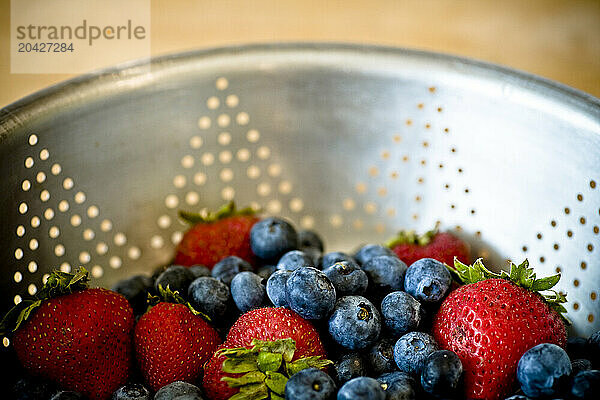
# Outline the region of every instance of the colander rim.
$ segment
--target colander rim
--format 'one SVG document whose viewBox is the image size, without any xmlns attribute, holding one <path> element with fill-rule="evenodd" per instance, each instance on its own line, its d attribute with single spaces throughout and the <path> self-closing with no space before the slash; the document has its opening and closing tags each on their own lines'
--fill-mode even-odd
<svg viewBox="0 0 600 400">
<path fill-rule="evenodd" d="M 6 139 L 8 134 L 16 129 L 30 118 L 56 110 L 60 105 L 57 99 L 67 99 L 76 94 L 79 101 L 104 93 L 100 88 L 109 87 L 119 81 L 135 78 L 142 84 L 142 78 L 158 70 L 171 68 L 179 63 L 183 63 L 218 57 L 245 56 L 255 53 L 268 53 L 272 55 L 279 55 L 284 52 L 297 53 L 317 53 L 322 54 L 336 52 L 342 55 L 366 56 L 374 55 L 393 57 L 409 57 L 432 63 L 445 63 L 463 69 L 464 73 L 493 74 L 499 79 L 510 78 L 511 82 L 534 94 L 550 96 L 565 103 L 578 108 L 586 114 L 596 116 L 600 123 L 600 98 L 556 81 L 517 69 L 472 58 L 440 52 L 410 48 L 368 44 L 333 42 L 267 42 L 214 47 L 190 51 L 178 52 L 130 61 L 80 75 L 57 83 L 32 93 L 0 109 L 0 144 Z M 149 72 L 147 65 L 151 66 L 153 72 Z"/>
</svg>

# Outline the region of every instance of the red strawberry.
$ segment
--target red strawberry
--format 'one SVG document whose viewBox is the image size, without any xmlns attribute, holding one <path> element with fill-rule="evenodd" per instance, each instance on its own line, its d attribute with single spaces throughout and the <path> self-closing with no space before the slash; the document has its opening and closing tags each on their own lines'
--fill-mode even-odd
<svg viewBox="0 0 600 400">
<path fill-rule="evenodd" d="M 566 343 L 566 330 L 560 312 L 567 312 L 560 303 L 567 301 L 563 295 L 552 291 L 547 300 L 537 292 L 551 289 L 561 277 L 557 275 L 537 280 L 526 259 L 519 267 L 511 263 L 510 273 L 495 274 L 485 269 L 480 259 L 471 267 L 456 261 L 454 268 L 459 277 L 467 284 L 451 292 L 443 302 L 434 318 L 433 334 L 440 347 L 454 351 L 463 363 L 466 397 L 470 399 L 501 399 L 511 392 L 515 383 L 517 363 L 525 351 L 540 343 L 553 343 L 563 347 Z"/>
<path fill-rule="evenodd" d="M 75 274 L 68 274 L 56 271 L 51 274 L 47 282 L 37 295 L 37 301 L 25 300 L 4 318 L 3 329 L 13 317 L 20 315 L 27 318 L 26 314 L 37 308 L 15 333 L 13 342 L 16 353 L 21 363 L 31 374 L 41 376 L 56 382 L 65 389 L 80 392 L 90 399 L 108 399 L 113 392 L 127 382 L 132 365 L 132 335 L 134 323 L 133 312 L 127 300 L 119 294 L 105 289 L 87 289 L 87 271 L 82 268 Z"/>
<path fill-rule="evenodd" d="M 272 388 L 268 379 L 260 375 L 262 371 L 268 376 L 283 368 L 281 380 L 287 380 L 294 368 L 301 369 L 311 366 L 322 368 L 329 364 L 329 361 L 319 358 L 327 356 L 318 333 L 311 322 L 307 321 L 291 310 L 281 307 L 279 308 L 263 308 L 250 311 L 242 315 L 231 328 L 226 341 L 205 367 L 203 384 L 205 391 L 211 400 L 225 400 L 236 394 L 240 389 L 236 387 L 231 387 L 224 379 L 242 379 L 242 383 L 265 383 L 269 390 L 281 396 L 276 386 Z M 266 371 L 259 365 L 258 371 L 252 369 L 242 370 L 228 369 L 224 361 L 237 355 L 234 351 L 225 349 L 239 348 L 252 349 L 254 345 L 269 353 L 279 353 L 288 351 L 288 360 L 284 354 L 283 360 L 286 367 L 279 365 L 274 369 Z M 248 373 L 250 378 L 246 378 L 246 375 L 240 376 L 242 372 Z M 289 346 L 292 342 L 293 350 L 289 354 Z M 262 352 L 257 350 L 257 356 Z M 229 352 L 232 357 L 227 357 Z"/>
<path fill-rule="evenodd" d="M 469 263 L 471 259 L 470 250 L 469 246 L 464 241 L 448 232 L 438 232 L 437 228 L 420 236 L 413 231 L 400 231 L 396 237 L 387 242 L 387 246 L 393 250 L 402 261 L 409 265 L 422 258 L 432 258 L 449 265 L 452 265 L 456 256 L 462 262 Z"/>
<path fill-rule="evenodd" d="M 180 212 L 180 216 L 187 221 L 194 224 L 184 235 L 177 247 L 174 263 L 180 265 L 189 266 L 200 264 L 212 269 L 215 263 L 228 256 L 237 256 L 253 264 L 255 260 L 254 255 L 250 247 L 250 231 L 253 225 L 259 220 L 249 208 L 237 211 L 235 209 L 234 203 L 230 202 L 215 213 L 211 213 L 205 216 L 183 212 Z"/>
<path fill-rule="evenodd" d="M 203 365 L 212 355 L 221 341 L 217 331 L 200 316 L 193 312 L 188 304 L 177 304 L 166 302 L 160 302 L 141 317 L 135 328 L 135 337 L 134 341 L 137 361 L 145 380 L 154 391 L 174 381 L 184 381 L 193 383 L 201 376 Z M 168 293 L 178 301 L 183 300 L 166 289 Z"/>
</svg>

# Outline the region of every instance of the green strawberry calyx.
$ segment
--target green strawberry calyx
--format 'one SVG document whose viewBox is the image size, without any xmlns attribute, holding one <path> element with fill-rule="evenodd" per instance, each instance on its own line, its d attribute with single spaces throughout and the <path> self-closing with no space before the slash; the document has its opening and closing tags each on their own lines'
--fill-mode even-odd
<svg viewBox="0 0 600 400">
<path fill-rule="evenodd" d="M 229 400 L 246 400 L 271 399 L 283 400 L 285 396 L 285 386 L 288 379 L 293 375 L 301 370 L 308 368 L 322 369 L 333 363 L 329 360 L 316 356 L 305 357 L 292 361 L 296 348 L 295 341 L 290 338 L 271 341 L 264 341 L 253 339 L 251 343 L 251 348 L 242 347 L 221 349 L 214 354 L 218 357 L 222 355 L 226 357 L 222 365 L 222 370 L 227 373 L 244 374 L 237 377 L 224 377 L 220 379 L 233 388 L 239 388 L 239 392 L 229 398 Z"/>
<path fill-rule="evenodd" d="M 492 272 L 485 267 L 481 258 L 477 259 L 472 265 L 466 265 L 461 262 L 455 257 L 453 266 L 445 265 L 449 270 L 457 281 L 464 284 L 469 284 L 474 283 L 488 279 L 505 279 L 520 287 L 539 294 L 551 308 L 559 314 L 568 325 L 570 322 L 565 315 L 567 311 L 563 304 L 567 302 L 566 294 L 552 289 L 559 281 L 561 277 L 561 273 L 538 279 L 533 268 L 529 267 L 529 263 L 526 258 L 521 264 L 517 265 L 511 262 L 509 273 L 503 270 L 498 273 Z"/>
<path fill-rule="evenodd" d="M 191 224 L 206 223 L 213 223 L 223 219 L 235 216 L 252 216 L 258 211 L 249 206 L 239 210 L 237 210 L 234 201 L 230 201 L 224 205 L 215 212 L 210 212 L 206 208 L 197 213 L 180 210 L 179 213 L 180 218 Z"/>
<path fill-rule="evenodd" d="M 84 267 L 80 267 L 73 273 L 68 273 L 57 270 L 55 270 L 50 273 L 46 282 L 43 286 L 35 295 L 33 299 L 24 299 L 13 307 L 4 317 L 0 323 L 0 335 L 5 335 L 16 330 L 31 316 L 32 312 L 42 305 L 44 301 L 61 296 L 70 294 L 74 292 L 86 289 L 90 280 L 88 271 Z"/>
<path fill-rule="evenodd" d="M 151 308 L 161 302 L 164 302 L 185 305 L 190 311 L 193 315 L 202 317 L 204 319 L 209 322 L 212 322 L 209 316 L 194 308 L 193 305 L 183 298 L 177 290 L 174 291 L 170 289 L 169 285 L 164 289 L 162 285 L 158 285 L 158 294 L 154 295 L 148 292 L 148 297 L 147 301 L 148 305 L 148 309 Z"/>
<path fill-rule="evenodd" d="M 428 245 L 439 232 L 439 223 L 436 223 L 435 227 L 431 230 L 428 231 L 423 234 L 417 234 L 415 230 L 402 230 L 397 233 L 397 235 L 385 242 L 385 246 L 389 248 L 393 248 L 399 245 L 405 244 L 409 244 L 419 246 L 424 246 Z"/>
</svg>

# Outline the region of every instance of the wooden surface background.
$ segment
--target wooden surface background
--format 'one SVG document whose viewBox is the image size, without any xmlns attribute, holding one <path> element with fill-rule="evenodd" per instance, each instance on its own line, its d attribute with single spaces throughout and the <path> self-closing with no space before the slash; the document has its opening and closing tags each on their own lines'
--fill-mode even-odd
<svg viewBox="0 0 600 400">
<path fill-rule="evenodd" d="M 502 64 L 553 79 L 600 97 L 600 0 L 375 0 L 371 1 L 339 0 L 152 0 L 151 17 L 151 46 L 153 56 L 185 50 L 240 43 L 276 41 L 335 41 L 379 44 L 440 51 Z M 0 108 L 32 92 L 70 77 L 64 74 L 11 74 L 9 54 L 10 0 L 0 0 Z"/>
</svg>

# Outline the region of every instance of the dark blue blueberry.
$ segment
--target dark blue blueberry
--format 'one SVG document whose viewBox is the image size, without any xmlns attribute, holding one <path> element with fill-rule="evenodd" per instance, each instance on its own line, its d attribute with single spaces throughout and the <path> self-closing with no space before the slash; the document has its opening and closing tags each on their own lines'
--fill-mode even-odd
<svg viewBox="0 0 600 400">
<path fill-rule="evenodd" d="M 266 286 L 266 291 L 269 298 L 273 304 L 277 307 L 287 307 L 288 305 L 286 294 L 286 284 L 287 280 L 291 274 L 291 271 L 283 270 L 277 270 L 269 277 Z"/>
<path fill-rule="evenodd" d="M 199 277 L 190 284 L 188 291 L 188 296 L 190 304 L 196 309 L 206 314 L 213 320 L 225 314 L 227 310 L 227 306 L 230 298 L 230 291 L 227 285 L 218 279 L 211 277 Z"/>
<path fill-rule="evenodd" d="M 373 304 L 367 299 L 361 296 L 344 296 L 339 299 L 335 305 L 334 311 L 329 320 L 328 326 L 330 335 L 338 344 L 347 349 L 354 350 L 364 349 L 372 346 L 378 339 L 381 329 L 381 318 L 379 312 Z"/>
<path fill-rule="evenodd" d="M 112 290 L 124 296 L 129 302 L 135 314 L 140 314 L 145 312 L 147 308 L 148 291 L 152 286 L 153 282 L 151 278 L 145 275 L 136 275 L 126 279 L 122 280 L 116 283 L 112 288 Z"/>
<path fill-rule="evenodd" d="M 290 377 L 285 386 L 285 398 L 296 400 L 330 400 L 334 398 L 336 393 L 337 388 L 334 381 L 327 373 L 315 368 L 308 368 L 298 372 Z"/>
<path fill-rule="evenodd" d="M 188 268 L 190 269 L 190 270 L 194 276 L 194 278 L 209 276 L 211 276 L 211 272 L 210 269 L 203 265 L 194 265 Z"/>
<path fill-rule="evenodd" d="M 205 398 L 199 394 L 184 394 L 173 398 L 173 400 L 205 400 Z"/>
<path fill-rule="evenodd" d="M 231 282 L 231 295 L 238 309 L 243 313 L 265 305 L 266 297 L 267 299 L 266 290 L 262 278 L 253 272 L 245 271 L 236 275 Z"/>
<path fill-rule="evenodd" d="M 307 248 L 312 248 L 317 250 L 322 253 L 324 250 L 324 246 L 323 241 L 319 234 L 314 231 L 310 230 L 299 230 L 298 233 L 298 247 L 303 250 Z"/>
<path fill-rule="evenodd" d="M 361 295 L 366 291 L 368 284 L 368 278 L 365 272 L 357 264 L 352 261 L 339 261 L 323 271 L 324 273 L 330 280 L 336 289 L 337 296 L 352 295 Z"/>
<path fill-rule="evenodd" d="M 518 362 L 517 371 L 517 377 L 520 383 L 522 391 L 529 397 L 536 397 L 551 396 L 558 393 L 564 387 L 567 382 L 572 370 L 570 359 L 565 351 L 560 347 L 554 344 L 546 343 L 542 343 L 526 351 Z"/>
<path fill-rule="evenodd" d="M 51 382 L 37 377 L 29 376 L 19 380 L 13 385 L 13 391 L 14 399 L 19 400 L 30 400 L 49 399 L 52 394 L 56 392 L 56 386 Z"/>
<path fill-rule="evenodd" d="M 331 252 L 324 254 L 320 260 L 320 265 L 323 270 L 328 268 L 337 262 L 344 261 L 352 262 L 356 263 L 356 260 L 351 256 L 345 253 L 341 252 Z"/>
<path fill-rule="evenodd" d="M 277 264 L 277 269 L 282 270 L 294 271 L 299 268 L 308 267 L 315 267 L 313 258 L 307 254 L 302 251 L 298 250 L 293 250 L 284 254 L 279 260 Z"/>
<path fill-rule="evenodd" d="M 384 255 L 375 257 L 361 265 L 369 277 L 369 291 L 382 296 L 392 291 L 404 290 L 404 278 L 407 268 L 406 264 L 395 256 Z"/>
<path fill-rule="evenodd" d="M 592 364 L 590 360 L 586 359 L 576 359 L 571 361 L 572 370 L 571 375 L 574 376 L 581 371 L 590 370 L 592 369 Z"/>
<path fill-rule="evenodd" d="M 181 296 L 185 297 L 187 293 L 190 284 L 195 279 L 193 273 L 186 267 L 178 265 L 174 265 L 169 267 L 159 275 L 155 282 L 156 291 L 160 285 L 164 290 L 168 286 L 172 292 L 178 291 Z"/>
<path fill-rule="evenodd" d="M 394 358 L 397 365 L 400 370 L 413 375 L 419 375 L 428 356 L 435 351 L 438 350 L 438 346 L 433 337 L 427 333 L 421 332 L 409 332 L 398 339 L 394 348 Z"/>
<path fill-rule="evenodd" d="M 276 265 L 267 265 L 260 267 L 256 273 L 264 279 L 268 279 L 277 269 Z"/>
<path fill-rule="evenodd" d="M 113 393 L 111 400 L 151 400 L 152 398 L 149 390 L 143 385 L 139 383 L 131 383 L 123 386 Z"/>
<path fill-rule="evenodd" d="M 385 400 L 386 396 L 385 392 L 378 381 L 373 378 L 367 377 L 358 377 L 347 382 L 339 389 L 337 396 L 337 400 Z"/>
<path fill-rule="evenodd" d="M 229 256 L 224 258 L 215 264 L 211 272 L 213 277 L 219 279 L 227 285 L 230 285 L 232 280 L 234 276 L 241 272 L 246 271 L 252 271 L 253 269 L 251 265 L 246 261 L 236 256 Z"/>
<path fill-rule="evenodd" d="M 570 391 L 571 397 L 574 399 L 584 399 L 586 400 L 597 399 L 600 392 L 600 370 L 589 370 L 587 371 L 582 371 L 575 375 L 573 379 Z"/>
<path fill-rule="evenodd" d="M 416 397 L 416 383 L 412 376 L 404 372 L 398 371 L 394 372 L 386 373 L 377 378 L 386 394 L 386 400 L 414 400 Z"/>
<path fill-rule="evenodd" d="M 588 350 L 588 359 L 593 362 L 591 363 L 595 369 L 600 369 L 600 331 L 597 331 L 588 338 L 587 346 Z"/>
<path fill-rule="evenodd" d="M 354 257 L 357 262 L 362 266 L 368 262 L 372 259 L 376 257 L 382 256 L 386 256 L 397 257 L 397 255 L 390 249 L 384 246 L 376 244 L 368 244 L 363 246 L 355 253 Z"/>
<path fill-rule="evenodd" d="M 286 282 L 286 297 L 289 307 L 305 319 L 319 320 L 328 316 L 334 308 L 336 299 L 336 292 L 334 286 L 324 273 L 314 268 L 299 268 L 291 273 Z"/>
<path fill-rule="evenodd" d="M 421 374 L 421 385 L 426 392 L 438 397 L 447 396 L 456 393 L 460 381 L 463 373 L 463 367 L 461 362 L 456 353 L 448 350 L 439 350 L 430 354 L 425 361 Z"/>
<path fill-rule="evenodd" d="M 407 268 L 404 284 L 405 291 L 412 295 L 416 299 L 428 303 L 435 303 L 441 301 L 449 290 L 452 279 L 450 273 L 444 265 L 444 264 L 434 259 L 429 258 L 425 258 L 416 261 Z"/>
<path fill-rule="evenodd" d="M 504 399 L 507 400 L 530 400 L 530 398 L 520 394 L 516 394 Z"/>
<path fill-rule="evenodd" d="M 164 386 L 157 391 L 155 395 L 154 400 L 173 400 L 179 396 L 186 395 L 198 395 L 202 400 L 202 394 L 199 388 L 192 384 L 185 382 L 181 381 L 177 381 Z"/>
<path fill-rule="evenodd" d="M 389 338 L 385 338 L 380 340 L 366 352 L 366 357 L 369 375 L 376 376 L 389 372 L 396 371 L 397 367 L 394 360 L 394 350 L 395 340 Z"/>
<path fill-rule="evenodd" d="M 74 391 L 59 391 L 50 398 L 50 400 L 85 400 L 86 398 L 84 395 L 78 392 Z"/>
<path fill-rule="evenodd" d="M 253 253 L 258 257 L 264 260 L 278 260 L 282 255 L 291 250 L 297 249 L 298 245 L 298 237 L 296 231 L 292 225 L 286 221 L 280 218 L 271 217 L 262 220 L 256 223 L 252 228 L 250 234 L 250 243 Z"/>
<path fill-rule="evenodd" d="M 387 295 L 383 300 L 381 306 L 381 311 L 384 322 L 387 328 L 397 337 L 401 336 L 408 332 L 416 330 L 420 324 L 423 311 L 420 303 L 408 293 L 400 291 L 396 291 Z"/>
<path fill-rule="evenodd" d="M 354 378 L 367 375 L 367 367 L 364 358 L 357 352 L 349 352 L 341 355 L 339 359 L 334 363 L 334 367 L 336 378 L 338 383 L 342 384 Z"/>
</svg>

